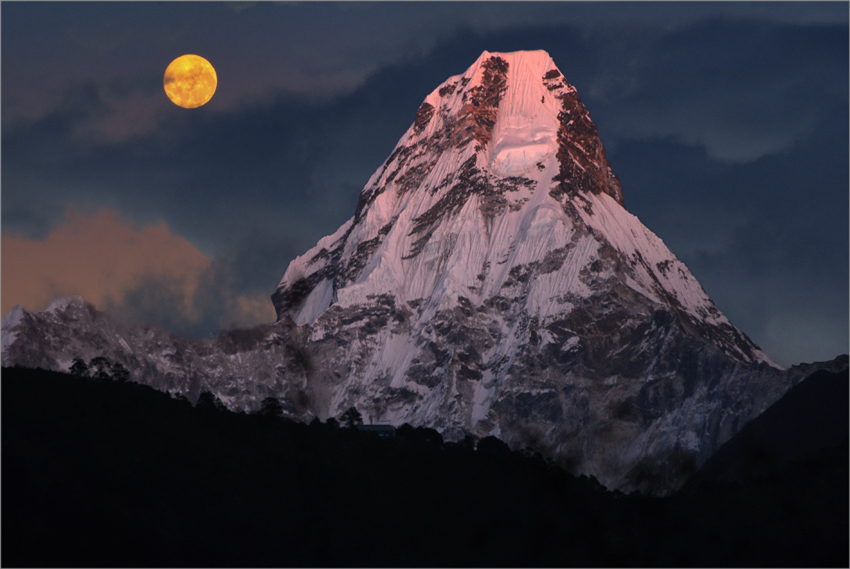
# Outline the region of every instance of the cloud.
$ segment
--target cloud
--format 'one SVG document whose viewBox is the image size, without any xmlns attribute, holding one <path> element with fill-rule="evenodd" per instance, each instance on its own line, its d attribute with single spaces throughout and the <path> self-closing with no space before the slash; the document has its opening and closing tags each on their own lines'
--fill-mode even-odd
<svg viewBox="0 0 850 569">
<path fill-rule="evenodd" d="M 117 80 L 109 87 L 91 81 L 69 88 L 60 105 L 42 118 L 3 130 L 3 224 L 39 236 L 52 227 L 66 204 L 98 203 L 120 210 L 140 223 L 162 219 L 209 255 L 223 256 L 256 227 L 278 240 L 289 240 L 298 254 L 350 217 L 361 188 L 411 122 L 424 96 L 450 75 L 462 72 L 483 50 L 547 49 L 589 106 L 610 155 L 626 141 L 670 137 L 685 144 L 704 147 L 712 159 L 732 165 L 779 153 L 811 133 L 822 120 L 847 103 L 847 27 L 767 25 L 745 20 L 730 22 L 717 19 L 665 29 L 620 26 L 615 33 L 566 26 L 526 27 L 483 32 L 468 28 L 441 39 L 427 54 L 411 52 L 375 67 L 353 91 L 330 98 L 294 96 L 283 91 L 246 105 L 188 113 L 173 106 L 160 91 L 160 69 L 154 86 Z M 343 13 L 330 10 L 335 18 L 391 16 L 403 19 L 422 12 L 422 8 L 364 6 Z M 479 8 L 457 8 L 451 21 L 447 17 L 450 6 L 437 4 L 433 12 L 456 24 Z M 275 7 L 260 5 L 230 16 L 240 19 L 278 13 Z M 326 10 L 300 5 L 284 8 L 308 16 L 309 29 Z M 567 14 L 577 10 L 533 4 L 528 13 Z M 508 8 L 488 4 L 499 16 L 483 29 L 507 25 Z M 161 101 L 162 109 L 147 106 L 149 97 Z M 677 22 L 692 12 L 670 7 L 671 13 L 682 12 Z M 374 25 L 367 17 L 360 26 Z"/>
<path fill-rule="evenodd" d="M 145 274 L 122 292 L 117 298 L 109 297 L 102 308 L 119 321 L 130 325 L 152 322 L 188 339 L 196 339 L 215 336 L 222 330 L 247 327 L 274 322 L 277 317 L 268 294 L 263 293 L 245 294 L 236 290 L 234 271 L 228 264 L 214 259 L 210 264 L 193 276 L 192 283 L 171 274 Z"/>
<path fill-rule="evenodd" d="M 63 226 L 65 204 L 96 204 L 118 211 L 141 227 L 163 223 L 209 259 L 187 304 L 198 312 L 174 323 L 194 335 L 238 321 L 255 306 L 260 313 L 290 261 L 351 217 L 362 187 L 410 125 L 423 98 L 448 76 L 460 73 L 484 50 L 546 49 L 582 97 L 598 127 L 614 171 L 623 181 L 627 206 L 684 260 L 734 323 L 766 348 L 768 318 L 793 296 L 778 292 L 795 272 L 814 275 L 794 293 L 836 299 L 836 306 L 805 305 L 833 322 L 847 321 L 847 308 L 834 291 L 846 296 L 848 41 L 846 5 L 790 3 L 609 4 L 577 3 L 297 4 L 277 7 L 264 2 L 236 13 L 222 5 L 207 13 L 211 29 L 248 38 L 237 50 L 170 23 L 155 31 L 156 10 L 186 10 L 185 23 L 201 16 L 192 5 L 131 4 L 129 11 L 148 26 L 150 47 L 131 79 L 100 69 L 45 86 L 33 80 L 28 94 L 53 93 L 46 111 L 8 120 L 7 107 L 23 80 L 15 54 L 6 48 L 14 39 L 10 16 L 26 8 L 13 3 L 3 19 L 3 234 L 43 240 Z M 162 73 L 172 50 L 188 37 L 219 54 L 210 57 L 223 79 L 211 104 L 188 114 L 160 94 Z M 169 322 L 164 306 L 182 306 L 186 284 L 168 273 L 138 278 L 115 299 L 114 309 L 137 321 L 147 315 Z M 136 107 L 148 97 L 163 101 L 162 114 Z M 798 353 L 774 331 L 775 353 Z M 49 10 L 35 7 L 46 18 L 58 18 Z M 109 14 L 92 19 L 92 26 L 103 24 Z M 803 330 L 804 311 L 793 312 Z M 58 66 L 50 55 L 45 74 Z M 112 64 L 126 55 L 118 46 Z M 77 15 L 75 25 L 91 25 Z M 218 297 L 212 283 L 225 289 Z"/>
<path fill-rule="evenodd" d="M 809 26 L 716 19 L 687 26 L 668 33 L 637 36 L 630 41 L 599 41 L 607 63 L 588 78 L 587 98 L 604 116 L 604 131 L 616 140 L 672 137 L 686 144 L 703 146 L 711 158 L 728 164 L 750 162 L 764 156 L 781 153 L 814 132 L 817 125 L 847 105 L 848 60 L 846 47 L 848 39 L 847 25 Z"/>
<path fill-rule="evenodd" d="M 722 312 L 778 363 L 787 366 L 806 361 L 827 360 L 847 351 L 850 308 L 848 300 L 850 254 L 847 247 L 850 174 L 847 169 L 848 144 L 847 131 L 849 120 L 847 108 L 816 129 L 817 135 L 804 138 L 784 152 L 743 164 L 725 165 L 710 158 L 704 148 L 685 145 L 674 138 L 625 142 L 614 156 L 615 169 L 622 182 L 628 208 L 686 264 Z"/>
<path fill-rule="evenodd" d="M 7 313 L 17 303 L 30 310 L 43 310 L 56 296 L 79 295 L 125 324 L 156 323 L 180 334 L 195 337 L 217 331 L 221 328 L 271 322 L 275 316 L 270 300 L 258 294 L 242 294 L 234 290 L 232 272 L 227 264 L 208 257 L 183 238 L 172 233 L 164 223 L 139 228 L 120 219 L 116 211 L 102 210 L 89 216 L 69 208 L 62 224 L 42 241 L 4 233 L 2 239 L 2 313 Z"/>
<path fill-rule="evenodd" d="M 282 92 L 327 100 L 352 93 L 377 71 L 405 59 L 426 55 L 461 28 L 484 36 L 514 30 L 534 30 L 547 25 L 584 34 L 614 29 L 616 34 L 636 28 L 667 33 L 713 19 L 800 25 L 847 25 L 847 7 L 835 2 L 809 2 L 607 3 L 552 2 L 334 3 L 168 3 L 128 2 L 91 5 L 75 3 L 68 4 L 10 3 L 3 12 L 3 123 L 25 114 L 31 119 L 43 116 L 55 101 L 57 86 L 67 86 L 76 81 L 110 77 L 149 76 L 160 81 L 166 65 L 177 55 L 196 52 L 210 59 L 222 80 L 212 104 L 223 110 Z"/>
<path fill-rule="evenodd" d="M 197 285 L 197 275 L 210 264 L 210 260 L 188 242 L 172 234 L 164 224 L 137 229 L 121 221 L 115 212 L 104 210 L 90 217 L 70 208 L 65 215 L 64 223 L 43 241 L 36 241 L 4 233 L 2 240 L 3 313 L 8 312 L 14 304 L 21 304 L 28 309 L 41 310 L 57 295 L 81 295 L 96 305 L 102 306 L 109 297 L 128 288 L 145 275 L 167 275 L 183 284 L 183 294 L 189 296 Z"/>
</svg>

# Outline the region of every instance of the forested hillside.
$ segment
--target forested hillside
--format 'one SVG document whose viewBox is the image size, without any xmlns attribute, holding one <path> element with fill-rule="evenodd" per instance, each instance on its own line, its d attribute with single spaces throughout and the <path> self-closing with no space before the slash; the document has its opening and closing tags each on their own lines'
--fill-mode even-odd
<svg viewBox="0 0 850 569">
<path fill-rule="evenodd" d="M 203 397 L 197 406 L 135 383 L 5 367 L 2 376 L 2 566 L 725 566 L 848 566 L 848 440 L 806 461 L 792 463 L 747 485 L 709 482 L 680 495 L 662 499 L 608 492 L 591 479 L 572 477 L 532 451 L 514 452 L 495 438 L 444 444 L 437 431 L 402 426 L 390 440 L 333 422 L 300 424 L 280 419 L 273 404 L 257 415 L 234 414 L 219 407 L 213 397 Z"/>
</svg>

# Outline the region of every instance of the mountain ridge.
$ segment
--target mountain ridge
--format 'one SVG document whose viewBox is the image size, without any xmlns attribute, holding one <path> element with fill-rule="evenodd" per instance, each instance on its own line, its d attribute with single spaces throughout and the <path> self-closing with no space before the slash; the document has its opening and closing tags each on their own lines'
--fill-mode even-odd
<svg viewBox="0 0 850 569">
<path fill-rule="evenodd" d="M 288 416 L 302 420 L 335 416 L 355 405 L 368 421 L 434 427 L 450 440 L 497 435 L 514 448 L 530 447 L 559 461 L 575 474 L 593 474 L 607 487 L 666 495 L 680 486 L 717 448 L 803 377 L 800 369 L 781 370 L 719 311 L 693 276 L 657 236 L 625 209 L 622 187 L 611 169 L 588 111 L 547 53 L 541 52 L 483 53 L 465 73 L 449 78 L 426 97 L 399 143 L 365 185 L 353 217 L 289 265 L 272 297 L 278 316 L 275 324 L 191 344 L 153 330 L 103 333 L 87 329 L 101 318 L 79 302 L 45 316 L 4 319 L 3 363 L 66 369 L 75 353 L 91 357 L 104 349 L 144 381 L 163 389 L 197 396 L 201 388 L 216 393 L 230 408 L 252 408 L 269 395 L 280 399 Z M 74 339 L 84 331 L 88 344 Z M 55 338 L 39 339 L 48 330 Z"/>
<path fill-rule="evenodd" d="M 784 469 L 773 480 L 744 486 L 713 483 L 666 499 L 606 492 L 592 479 L 571 477 L 536 453 L 510 450 L 493 437 L 446 444 L 433 430 L 400 426 L 394 438 L 385 439 L 328 422 L 294 423 L 265 412 L 249 415 L 221 410 L 209 396 L 194 405 L 141 385 L 19 368 L 3 369 L 3 454 L 4 514 L 16 522 L 3 527 L 3 561 L 7 566 L 225 566 L 409 566 L 411 558 L 426 566 L 753 566 L 843 567 L 848 563 L 847 444 L 806 464 Z M 326 547 L 328 534 L 334 535 L 334 547 Z"/>
</svg>

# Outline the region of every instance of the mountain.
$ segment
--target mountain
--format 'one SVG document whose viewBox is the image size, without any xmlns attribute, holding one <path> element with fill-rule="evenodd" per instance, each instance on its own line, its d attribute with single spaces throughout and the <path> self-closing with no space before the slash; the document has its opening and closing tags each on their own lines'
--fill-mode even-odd
<svg viewBox="0 0 850 569">
<path fill-rule="evenodd" d="M 14 522 L 2 526 L 3 564 L 9 567 L 403 567 L 415 565 L 430 567 L 848 567 L 848 442 L 806 462 L 789 465 L 770 479 L 743 485 L 713 483 L 663 499 L 606 492 L 592 479 L 573 478 L 533 453 L 511 451 L 494 437 L 445 444 L 434 430 L 402 426 L 391 439 L 315 421 L 307 425 L 269 416 L 228 413 L 199 402 L 197 407 L 137 383 L 86 379 L 50 371 L 7 367 L 3 372 L 2 423 L 3 437 L 3 515 Z"/>
<path fill-rule="evenodd" d="M 302 391 L 308 357 L 301 340 L 302 336 L 294 325 L 281 324 L 224 332 L 215 338 L 191 343 L 153 325 L 123 327 L 79 297 L 63 297 L 55 301 L 41 313 L 31 313 L 18 306 L 2 319 L 3 341 L 2 366 L 19 366 L 69 372 L 75 357 L 87 362 L 96 357 L 105 357 L 110 363 L 120 363 L 130 371 L 131 379 L 170 393 L 184 395 L 194 402 L 203 391 L 213 392 L 230 408 L 236 410 L 257 409 L 264 398 L 274 396 L 285 400 L 287 415 L 298 420 L 313 418 L 307 395 Z"/>
<path fill-rule="evenodd" d="M 810 460 L 825 449 L 847 443 L 850 421 L 848 372 L 846 368 L 837 374 L 822 368 L 790 389 L 784 396 L 746 426 L 719 449 L 687 483 L 686 488 L 692 488 L 704 481 L 717 480 L 743 483 L 774 474 L 791 462 Z M 846 367 L 846 356 L 843 360 Z"/>
<path fill-rule="evenodd" d="M 227 333 L 192 345 L 155 328 L 121 329 L 81 301 L 62 300 L 40 315 L 17 309 L 4 319 L 3 363 L 67 370 L 73 357 L 101 355 L 127 365 L 136 380 L 193 397 L 209 389 L 233 409 L 256 408 L 264 396 L 280 397 L 289 416 L 300 419 L 335 416 L 355 405 L 368 422 L 419 425 L 438 429 L 448 440 L 495 435 L 515 448 L 531 447 L 577 473 L 592 474 L 607 487 L 665 495 L 679 487 L 722 444 L 812 370 L 811 366 L 781 370 L 719 311 L 690 272 L 648 228 L 626 210 L 623 191 L 608 162 L 589 112 L 546 52 L 485 53 L 463 74 L 450 78 L 424 99 L 408 131 L 365 185 L 353 217 L 289 266 L 272 298 L 278 317 L 274 325 Z"/>
</svg>

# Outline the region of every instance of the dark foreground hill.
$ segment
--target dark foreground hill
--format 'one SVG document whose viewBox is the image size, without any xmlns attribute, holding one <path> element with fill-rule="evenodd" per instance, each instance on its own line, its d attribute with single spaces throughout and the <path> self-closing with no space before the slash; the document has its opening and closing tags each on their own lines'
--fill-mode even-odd
<svg viewBox="0 0 850 569">
<path fill-rule="evenodd" d="M 591 479 L 572 477 L 532 452 L 513 452 L 494 438 L 445 445 L 436 431 L 403 426 L 391 440 L 329 423 L 299 424 L 268 416 L 233 414 L 204 398 L 198 407 L 138 384 L 88 379 L 37 370 L 4 368 L 2 378 L 2 566 L 765 566 L 848 566 L 848 439 L 803 462 L 793 462 L 748 484 L 709 482 L 688 493 L 662 499 L 607 492 Z"/>
<path fill-rule="evenodd" d="M 789 390 L 782 398 L 746 426 L 715 453 L 689 481 L 687 489 L 707 480 L 746 482 L 778 472 L 787 463 L 811 458 L 823 449 L 834 447 L 847 438 L 850 427 L 850 384 L 846 369 L 839 373 L 822 370 L 817 371 Z"/>
</svg>

